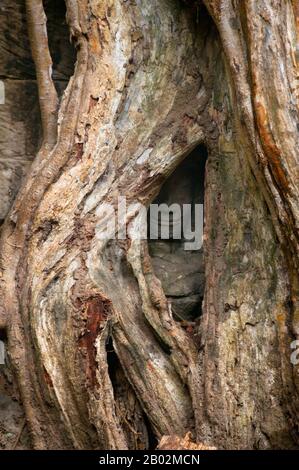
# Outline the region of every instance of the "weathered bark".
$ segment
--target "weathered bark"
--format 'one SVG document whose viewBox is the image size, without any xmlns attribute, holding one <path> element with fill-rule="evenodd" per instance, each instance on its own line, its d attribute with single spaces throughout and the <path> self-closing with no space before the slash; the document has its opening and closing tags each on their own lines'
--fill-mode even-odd
<svg viewBox="0 0 299 470">
<path fill-rule="evenodd" d="M 44 141 L 1 231 L 1 288 L 0 327 L 7 330 L 9 356 L 13 365 L 34 448 L 148 448 L 153 440 L 166 435 L 184 436 L 190 431 L 194 440 L 223 448 L 291 448 L 298 445 L 298 375 L 290 360 L 290 343 L 298 333 L 298 109 L 296 99 L 296 29 L 293 2 L 238 2 L 205 0 L 211 17 L 201 5 L 174 0 L 102 1 L 66 0 L 70 33 L 77 50 L 76 69 L 63 95 L 55 128 L 56 97 L 52 81 L 44 72 L 50 60 L 44 28 L 40 31 L 36 14 L 30 16 L 31 42 L 37 73 Z M 202 315 L 196 324 L 187 328 L 171 314 L 171 306 L 153 269 L 146 241 L 134 240 L 129 230 L 138 230 L 138 206 L 149 205 L 171 173 L 201 143 L 208 149 L 205 184 L 205 292 Z M 101 240 L 101 203 L 117 204 L 119 196 L 125 196 L 128 203 L 136 203 L 122 223 L 128 230 L 126 239 Z M 40 33 L 45 54 L 42 60 L 36 42 Z M 50 91 L 50 108 L 41 104 Z M 273 77 L 273 87 L 267 84 L 268 75 Z"/>
<path fill-rule="evenodd" d="M 216 428 L 221 435 L 229 434 L 230 446 L 269 447 L 284 447 L 292 445 L 288 433 L 297 443 L 298 427 L 298 368 L 292 366 L 289 359 L 290 343 L 298 334 L 298 109 L 296 100 L 297 74 L 294 52 L 296 48 L 296 32 L 292 2 L 253 2 L 207 1 L 207 5 L 218 27 L 226 61 L 227 78 L 230 84 L 236 134 L 236 148 L 243 165 L 248 163 L 257 183 L 248 178 L 241 191 L 248 187 L 249 194 L 239 208 L 245 215 L 243 236 L 229 234 L 227 255 L 220 260 L 220 266 L 215 265 L 212 258 L 207 269 L 207 285 L 204 318 L 202 324 L 205 349 L 202 368 L 207 372 L 204 382 L 204 392 L 209 394 L 201 415 L 210 414 L 209 432 L 215 433 Z M 275 234 L 266 229 L 268 216 L 258 205 L 257 189 L 261 192 L 271 216 Z M 237 265 L 231 263 L 235 252 L 239 261 L 245 255 L 239 252 L 241 243 L 247 244 L 245 258 Z M 253 237 L 249 246 L 246 232 L 251 224 Z M 221 314 L 219 302 L 222 296 L 214 293 L 219 291 L 225 294 Z M 229 208 L 231 227 L 235 225 L 235 216 Z M 211 340 L 211 331 L 216 333 L 217 340 Z M 225 213 L 222 197 L 219 209 Z M 253 203 L 254 210 L 245 209 Z M 234 205 L 229 194 L 229 206 Z M 207 252 L 215 253 L 212 246 Z M 219 397 L 225 398 L 220 406 Z M 243 428 L 242 440 L 238 435 Z M 226 269 L 228 261 L 232 271 Z M 219 411 L 215 413 L 215 405 Z"/>
</svg>

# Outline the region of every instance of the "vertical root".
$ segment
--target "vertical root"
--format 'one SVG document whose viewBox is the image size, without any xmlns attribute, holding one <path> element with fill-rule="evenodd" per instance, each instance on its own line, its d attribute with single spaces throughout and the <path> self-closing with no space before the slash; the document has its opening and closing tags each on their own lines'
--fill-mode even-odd
<svg viewBox="0 0 299 470">
<path fill-rule="evenodd" d="M 47 20 L 43 5 L 42 0 L 26 0 L 26 6 L 28 29 L 32 55 L 35 65 L 37 78 L 41 116 L 43 132 L 43 144 L 53 148 L 57 139 L 57 126 L 58 96 L 52 78 L 52 59 L 49 50 L 47 30 L 46 26 Z"/>
</svg>

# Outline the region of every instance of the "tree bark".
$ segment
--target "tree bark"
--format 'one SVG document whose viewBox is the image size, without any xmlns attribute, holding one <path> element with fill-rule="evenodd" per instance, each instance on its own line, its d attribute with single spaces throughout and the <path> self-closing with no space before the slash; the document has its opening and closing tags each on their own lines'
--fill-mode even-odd
<svg viewBox="0 0 299 470">
<path fill-rule="evenodd" d="M 133 449 L 148 448 L 165 435 L 185 436 L 189 431 L 195 441 L 220 448 L 298 448 L 298 369 L 290 363 L 291 343 L 298 335 L 298 93 L 296 51 L 298 36 L 298 7 L 296 2 L 207 0 L 203 3 L 174 0 L 102 0 L 66 0 L 68 27 L 77 52 L 75 70 L 62 97 L 56 117 L 57 99 L 52 77 L 46 73 L 51 60 L 47 38 L 34 6 L 44 9 L 41 2 L 26 0 L 33 58 L 36 66 L 44 140 L 1 231 L 0 256 L 0 327 L 7 331 L 9 355 L 17 380 L 34 448 L 39 449 L 70 448 Z M 138 241 L 131 234 L 139 228 L 138 210 L 142 204 L 148 207 L 172 172 L 201 143 L 208 151 L 205 180 L 205 222 L 204 247 L 206 283 L 202 316 L 188 329 L 172 315 L 171 306 L 154 271 L 146 240 Z M 103 222 L 100 207 L 107 202 L 117 207 L 120 196 L 132 205 L 120 229 L 128 229 L 126 239 L 102 240 Z"/>
</svg>

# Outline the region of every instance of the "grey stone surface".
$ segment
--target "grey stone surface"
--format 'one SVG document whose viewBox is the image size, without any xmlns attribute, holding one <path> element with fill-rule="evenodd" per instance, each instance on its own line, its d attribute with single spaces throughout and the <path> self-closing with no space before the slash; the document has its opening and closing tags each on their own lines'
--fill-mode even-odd
<svg viewBox="0 0 299 470">
<path fill-rule="evenodd" d="M 153 267 L 156 275 L 160 280 L 166 295 L 171 304 L 173 314 L 179 319 L 183 319 L 190 320 L 200 315 L 205 282 L 203 250 L 185 251 L 185 240 L 182 236 L 182 240 L 176 240 L 172 239 L 166 240 L 149 240 L 149 250 L 152 260 Z M 199 147 L 186 158 L 165 183 L 154 203 L 160 204 L 164 203 L 168 205 L 175 203 L 180 205 L 202 203 L 204 202 L 204 176 L 205 154 L 204 149 Z"/>
</svg>

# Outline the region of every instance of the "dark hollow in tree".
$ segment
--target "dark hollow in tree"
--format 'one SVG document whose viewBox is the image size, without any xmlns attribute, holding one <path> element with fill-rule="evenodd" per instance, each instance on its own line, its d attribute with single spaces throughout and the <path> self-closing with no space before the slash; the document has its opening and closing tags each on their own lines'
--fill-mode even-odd
<svg viewBox="0 0 299 470">
<path fill-rule="evenodd" d="M 161 233 L 161 212 L 158 221 L 152 220 L 153 225 L 157 224 L 158 239 L 152 239 L 150 233 L 151 227 L 151 219 L 148 220 L 149 253 L 151 257 L 155 273 L 162 283 L 163 289 L 171 307 L 172 312 L 177 320 L 193 320 L 199 317 L 201 313 L 205 282 L 204 257 L 203 248 L 187 249 L 185 245 L 187 241 L 187 231 L 184 231 L 184 223 L 190 226 L 191 231 L 198 234 L 201 230 L 201 221 L 195 225 L 195 213 L 199 208 L 199 204 L 204 205 L 204 177 L 207 152 L 204 146 L 198 146 L 179 165 L 163 185 L 158 195 L 152 203 L 158 205 L 165 204 L 168 211 L 174 203 L 180 207 L 180 219 L 173 221 L 173 212 L 166 211 L 163 220 L 168 226 L 163 228 L 169 233 L 169 238 L 164 239 Z M 183 206 L 190 205 L 191 221 L 184 215 Z M 182 229 L 176 238 L 173 225 L 174 223 Z M 189 241 L 195 242 L 194 236 Z"/>
</svg>

